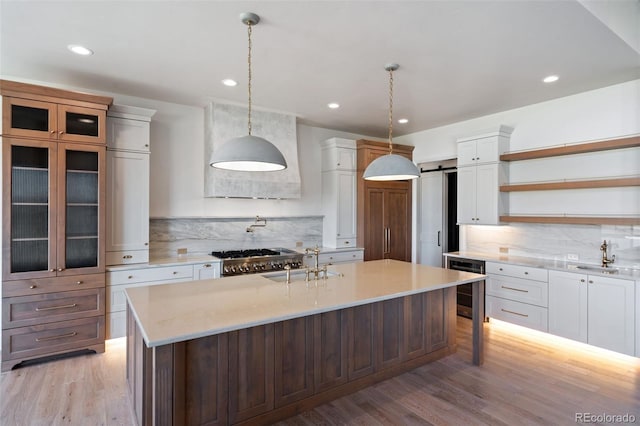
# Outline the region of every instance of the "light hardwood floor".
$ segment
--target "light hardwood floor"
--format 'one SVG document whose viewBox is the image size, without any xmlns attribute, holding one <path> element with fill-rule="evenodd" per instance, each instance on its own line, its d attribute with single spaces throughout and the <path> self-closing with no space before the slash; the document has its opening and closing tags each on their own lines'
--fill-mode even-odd
<svg viewBox="0 0 640 426">
<path fill-rule="evenodd" d="M 493 322 L 485 327 L 485 364 L 481 367 L 472 366 L 470 360 L 470 320 L 458 318 L 458 353 L 436 362 L 329 403 L 280 423 L 280 425 L 416 425 L 420 424 L 459 425 L 545 425 L 576 424 L 575 413 L 619 415 L 628 414 L 635 416 L 636 424 L 640 424 L 640 359 L 621 356 L 539 334 L 526 332 Z M 108 341 L 105 353 L 60 360 L 3 373 L 0 380 L 1 425 L 133 425 L 133 419 L 125 384 L 125 339 Z"/>
</svg>

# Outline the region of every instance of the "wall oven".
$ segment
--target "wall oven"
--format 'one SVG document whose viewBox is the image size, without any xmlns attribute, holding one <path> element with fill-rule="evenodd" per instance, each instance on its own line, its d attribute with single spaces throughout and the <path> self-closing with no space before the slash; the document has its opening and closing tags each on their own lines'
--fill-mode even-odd
<svg viewBox="0 0 640 426">
<path fill-rule="evenodd" d="M 481 260 L 470 259 L 447 256 L 447 268 L 450 269 L 475 273 L 481 274 L 485 274 L 485 262 Z M 472 284 L 463 284 L 457 286 L 457 314 L 464 317 L 471 318 L 472 314 L 473 299 L 472 298 Z"/>
</svg>

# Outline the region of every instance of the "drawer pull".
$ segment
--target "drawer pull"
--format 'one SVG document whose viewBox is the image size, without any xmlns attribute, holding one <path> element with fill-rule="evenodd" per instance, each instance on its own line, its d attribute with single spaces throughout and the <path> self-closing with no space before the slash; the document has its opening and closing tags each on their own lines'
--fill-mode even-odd
<svg viewBox="0 0 640 426">
<path fill-rule="evenodd" d="M 499 271 L 503 271 L 503 268 L 499 268 Z"/>
<path fill-rule="evenodd" d="M 35 311 L 39 312 L 42 311 L 46 311 L 60 309 L 72 308 L 77 306 L 77 304 L 75 302 L 74 304 L 64 305 L 49 307 L 41 308 L 37 307 L 36 306 Z"/>
<path fill-rule="evenodd" d="M 133 277 L 134 276 L 130 275 L 129 274 L 128 279 L 132 279 Z"/>
<path fill-rule="evenodd" d="M 77 281 L 76 284 L 79 285 L 83 284 L 83 281 Z"/>
<path fill-rule="evenodd" d="M 33 289 L 37 288 L 37 285 L 32 285 L 28 288 Z"/>
<path fill-rule="evenodd" d="M 125 255 L 124 254 L 123 259 L 130 259 L 134 256 L 130 255 Z"/>
<path fill-rule="evenodd" d="M 504 286 L 502 286 L 500 287 L 504 289 L 511 290 L 521 292 L 527 293 L 530 291 L 526 290 L 520 289 Z"/>
<path fill-rule="evenodd" d="M 173 271 L 173 275 L 177 275 L 179 273 L 177 271 Z"/>
<path fill-rule="evenodd" d="M 211 264 L 206 264 L 202 266 L 205 268 L 210 268 L 211 266 Z"/>
<path fill-rule="evenodd" d="M 530 315 L 524 314 L 523 314 L 508 310 L 501 308 L 501 311 L 504 312 L 513 314 L 524 317 L 528 317 Z"/>
<path fill-rule="evenodd" d="M 35 338 L 36 342 L 39 342 L 52 340 L 70 337 L 76 336 L 77 334 L 77 332 L 73 332 L 65 334 L 56 336 L 45 337 L 41 338 Z"/>
<path fill-rule="evenodd" d="M 523 273 L 526 275 L 530 274 L 526 271 Z"/>
</svg>

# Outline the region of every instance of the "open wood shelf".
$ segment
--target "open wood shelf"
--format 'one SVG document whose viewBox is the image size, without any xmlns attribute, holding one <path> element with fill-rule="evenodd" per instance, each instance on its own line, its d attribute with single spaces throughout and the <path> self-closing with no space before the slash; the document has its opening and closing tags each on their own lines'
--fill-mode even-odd
<svg viewBox="0 0 640 426">
<path fill-rule="evenodd" d="M 513 161 L 533 159 L 550 157 L 594 152 L 617 149 L 635 147 L 640 146 L 640 136 L 634 136 L 625 138 L 609 140 L 580 144 L 570 145 L 526 151 L 501 154 L 500 161 Z"/>
<path fill-rule="evenodd" d="M 562 181 L 538 183 L 512 184 L 500 185 L 500 192 L 526 191 L 555 190 L 568 189 L 606 188 L 607 187 L 619 187 L 640 186 L 640 177 L 630 177 L 626 178 L 617 178 L 590 180 L 568 181 Z"/>
<path fill-rule="evenodd" d="M 506 222 L 529 223 L 543 223 L 566 224 L 582 224 L 605 225 L 640 225 L 640 216 L 632 217 L 613 217 L 607 216 L 603 217 L 567 216 L 514 216 L 508 215 L 506 216 L 500 216 L 500 222 Z"/>
</svg>

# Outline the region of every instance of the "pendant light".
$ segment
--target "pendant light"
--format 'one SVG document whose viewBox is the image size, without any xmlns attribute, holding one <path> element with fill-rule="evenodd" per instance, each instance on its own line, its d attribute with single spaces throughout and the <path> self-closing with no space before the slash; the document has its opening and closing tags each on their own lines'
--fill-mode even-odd
<svg viewBox="0 0 640 426">
<path fill-rule="evenodd" d="M 389 154 L 379 157 L 369 164 L 365 170 L 363 176 L 364 180 L 383 181 L 392 181 L 414 179 L 420 177 L 420 172 L 416 165 L 409 159 L 401 155 L 393 154 L 392 129 L 393 117 L 392 113 L 393 109 L 393 72 L 399 68 L 398 64 L 393 63 L 385 65 L 385 70 L 389 72 L 389 122 L 388 126 L 389 134 Z"/>
<path fill-rule="evenodd" d="M 251 112 L 251 80 L 252 76 L 251 69 L 251 41 L 252 27 L 260 22 L 260 17 L 256 14 L 247 12 L 240 15 L 241 21 L 247 26 L 248 38 L 248 135 L 231 139 L 214 152 L 210 161 L 210 166 L 222 169 L 240 171 L 276 171 L 285 169 L 287 165 L 285 158 L 275 145 L 263 138 L 252 135 Z"/>
</svg>

